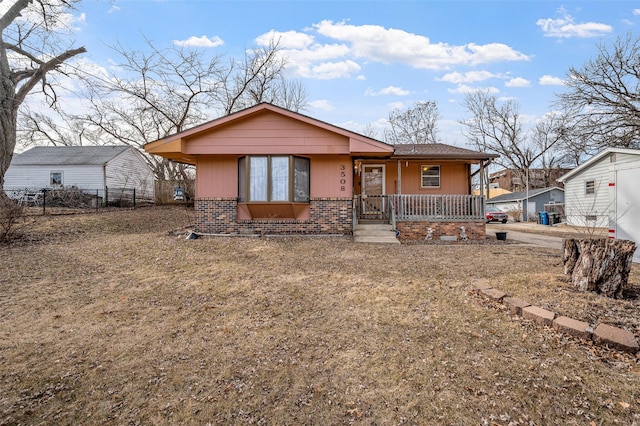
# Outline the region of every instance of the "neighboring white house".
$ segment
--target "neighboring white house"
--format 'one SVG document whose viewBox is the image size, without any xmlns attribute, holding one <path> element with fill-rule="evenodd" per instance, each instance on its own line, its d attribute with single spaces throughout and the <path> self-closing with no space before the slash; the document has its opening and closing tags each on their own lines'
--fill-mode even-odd
<svg viewBox="0 0 640 426">
<path fill-rule="evenodd" d="M 608 148 L 566 174 L 559 179 L 565 186 L 565 211 L 568 224 L 576 226 L 599 227 L 607 227 L 609 231 L 609 237 L 614 238 L 634 240 L 640 247 L 640 150 L 616 148 Z M 640 262 L 640 250 L 636 250 L 633 261 Z"/>
<path fill-rule="evenodd" d="M 68 187 L 75 187 L 87 192 L 96 193 L 102 198 L 107 189 L 136 189 L 136 198 L 147 199 L 154 199 L 154 179 L 152 170 L 139 152 L 134 148 L 127 146 L 73 146 L 71 147 L 34 147 L 20 154 L 15 155 L 5 175 L 4 191 L 29 189 L 34 190 Z"/>
</svg>

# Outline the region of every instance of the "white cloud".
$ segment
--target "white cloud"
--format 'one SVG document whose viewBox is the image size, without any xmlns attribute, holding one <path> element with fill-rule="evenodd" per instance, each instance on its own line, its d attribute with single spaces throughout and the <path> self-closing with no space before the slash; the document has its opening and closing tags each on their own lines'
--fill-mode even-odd
<svg viewBox="0 0 640 426">
<path fill-rule="evenodd" d="M 224 44 L 224 41 L 220 37 L 216 36 L 210 37 L 204 35 L 200 37 L 192 36 L 185 40 L 173 40 L 173 43 L 178 46 L 199 47 L 210 48 L 220 46 Z"/>
<path fill-rule="evenodd" d="M 374 96 L 387 95 L 402 96 L 406 96 L 410 94 L 410 91 L 403 89 L 400 87 L 393 86 L 389 86 L 382 89 L 377 92 L 370 88 L 365 91 L 365 96 Z"/>
<path fill-rule="evenodd" d="M 356 57 L 383 63 L 403 63 L 415 68 L 428 69 L 444 69 L 453 65 L 468 64 L 477 64 L 506 61 L 525 61 L 530 58 L 526 55 L 517 51 L 506 45 L 497 43 L 482 45 L 471 43 L 455 47 L 445 43 L 432 43 L 428 37 L 411 33 L 401 30 L 374 25 L 355 26 L 342 22 L 336 23 L 326 20 L 314 25 L 320 35 L 340 41 L 349 45 L 350 53 Z"/>
<path fill-rule="evenodd" d="M 109 14 L 117 12 L 121 10 L 121 8 L 115 5 L 112 5 L 110 9 L 109 9 L 107 13 Z"/>
<path fill-rule="evenodd" d="M 464 94 L 476 92 L 481 91 L 485 91 L 491 94 L 496 94 L 500 92 L 499 89 L 492 86 L 488 87 L 474 87 L 462 84 L 453 89 L 448 89 L 448 93 Z"/>
<path fill-rule="evenodd" d="M 505 83 L 506 88 L 507 87 L 529 87 L 530 85 L 530 81 L 526 79 L 520 77 L 516 77 L 511 79 Z"/>
<path fill-rule="evenodd" d="M 259 36 L 255 39 L 256 43 L 261 46 L 267 46 L 272 42 L 276 42 L 281 49 L 305 49 L 312 45 L 314 41 L 314 37 L 304 33 L 293 31 L 281 32 L 273 30 Z"/>
<path fill-rule="evenodd" d="M 551 18 L 543 19 L 539 19 L 536 23 L 542 30 L 545 37 L 552 37 L 565 38 L 578 37 L 582 38 L 599 37 L 610 33 L 614 30 L 611 25 L 595 22 L 575 23 L 573 17 L 567 14 L 562 9 L 558 11 L 564 15 L 558 19 Z"/>
<path fill-rule="evenodd" d="M 632 10 L 632 14 L 637 16 L 640 15 L 640 9 L 637 8 Z"/>
<path fill-rule="evenodd" d="M 356 62 L 349 60 L 345 61 L 337 62 L 326 62 L 315 66 L 311 68 L 311 75 L 319 79 L 325 79 L 344 78 L 349 77 L 355 73 L 359 72 L 361 68 Z"/>
<path fill-rule="evenodd" d="M 500 76 L 487 71 L 470 71 L 465 73 L 455 72 L 449 73 L 440 78 L 436 79 L 438 81 L 442 81 L 457 84 L 466 83 L 470 83 L 484 81 L 493 78 L 499 77 Z"/>
<path fill-rule="evenodd" d="M 563 79 L 558 77 L 556 77 L 549 75 L 543 75 L 539 80 L 539 84 L 545 86 L 563 86 L 565 83 Z"/>
<path fill-rule="evenodd" d="M 320 110 L 325 111 L 332 111 L 336 108 L 331 104 L 331 102 L 325 99 L 320 99 L 318 100 L 312 101 L 309 103 L 310 107 Z"/>
<path fill-rule="evenodd" d="M 444 43 L 431 43 L 428 37 L 396 29 L 373 25 L 363 25 L 359 26 L 325 20 L 316 24 L 302 32 L 293 31 L 281 32 L 273 30 L 258 36 L 255 40 L 258 45 L 265 46 L 275 41 L 281 49 L 280 53 L 287 59 L 287 67 L 294 77 L 324 79 L 352 77 L 362 68 L 359 62 L 372 62 L 401 64 L 420 69 L 446 69 L 455 65 L 475 65 L 487 63 L 507 61 L 528 61 L 530 57 L 503 44 L 497 43 L 482 45 L 471 43 L 465 45 L 455 46 Z M 365 79 L 361 74 L 355 78 Z"/>
</svg>

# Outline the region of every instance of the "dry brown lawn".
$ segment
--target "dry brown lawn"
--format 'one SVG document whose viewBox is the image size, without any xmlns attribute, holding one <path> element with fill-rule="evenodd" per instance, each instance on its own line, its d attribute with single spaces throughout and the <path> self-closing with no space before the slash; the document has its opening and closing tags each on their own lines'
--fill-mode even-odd
<svg viewBox="0 0 640 426">
<path fill-rule="evenodd" d="M 437 244 L 389 246 L 356 244 L 347 238 L 206 238 L 186 240 L 183 234 L 166 232 L 192 223 L 192 212 L 175 207 L 38 218 L 23 238 L 0 250 L 0 424 L 191 424 L 338 425 L 342 424 L 549 425 L 640 424 L 640 358 L 569 338 L 514 317 L 473 292 L 472 280 L 487 279 L 506 292 L 562 314 L 595 324 L 605 321 L 631 330 L 640 338 L 638 325 L 640 273 L 634 264 L 628 301 L 576 293 L 562 277 L 560 251 L 515 244 Z"/>
</svg>

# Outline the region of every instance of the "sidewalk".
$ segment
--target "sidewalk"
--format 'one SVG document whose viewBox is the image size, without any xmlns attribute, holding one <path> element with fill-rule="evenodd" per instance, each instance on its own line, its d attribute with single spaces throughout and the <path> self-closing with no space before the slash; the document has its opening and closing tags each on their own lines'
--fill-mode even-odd
<svg viewBox="0 0 640 426">
<path fill-rule="evenodd" d="M 580 229 L 562 224 L 551 226 L 538 224 L 534 222 L 509 222 L 505 224 L 491 223 L 486 225 L 486 231 L 488 236 L 493 236 L 496 231 L 507 231 L 507 239 L 513 240 L 536 245 L 558 249 L 562 249 L 562 241 L 566 238 L 585 238 L 590 232 L 593 237 L 606 237 L 608 231 L 602 228 L 594 229 Z"/>
</svg>

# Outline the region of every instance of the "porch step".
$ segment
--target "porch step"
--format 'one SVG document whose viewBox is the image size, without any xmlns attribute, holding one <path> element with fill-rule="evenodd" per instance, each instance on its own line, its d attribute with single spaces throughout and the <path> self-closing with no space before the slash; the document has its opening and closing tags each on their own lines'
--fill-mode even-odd
<svg viewBox="0 0 640 426">
<path fill-rule="evenodd" d="M 396 237 L 395 232 L 390 224 L 366 224 L 358 223 L 354 232 L 354 241 L 364 243 L 376 243 L 399 244 L 401 243 Z"/>
</svg>

